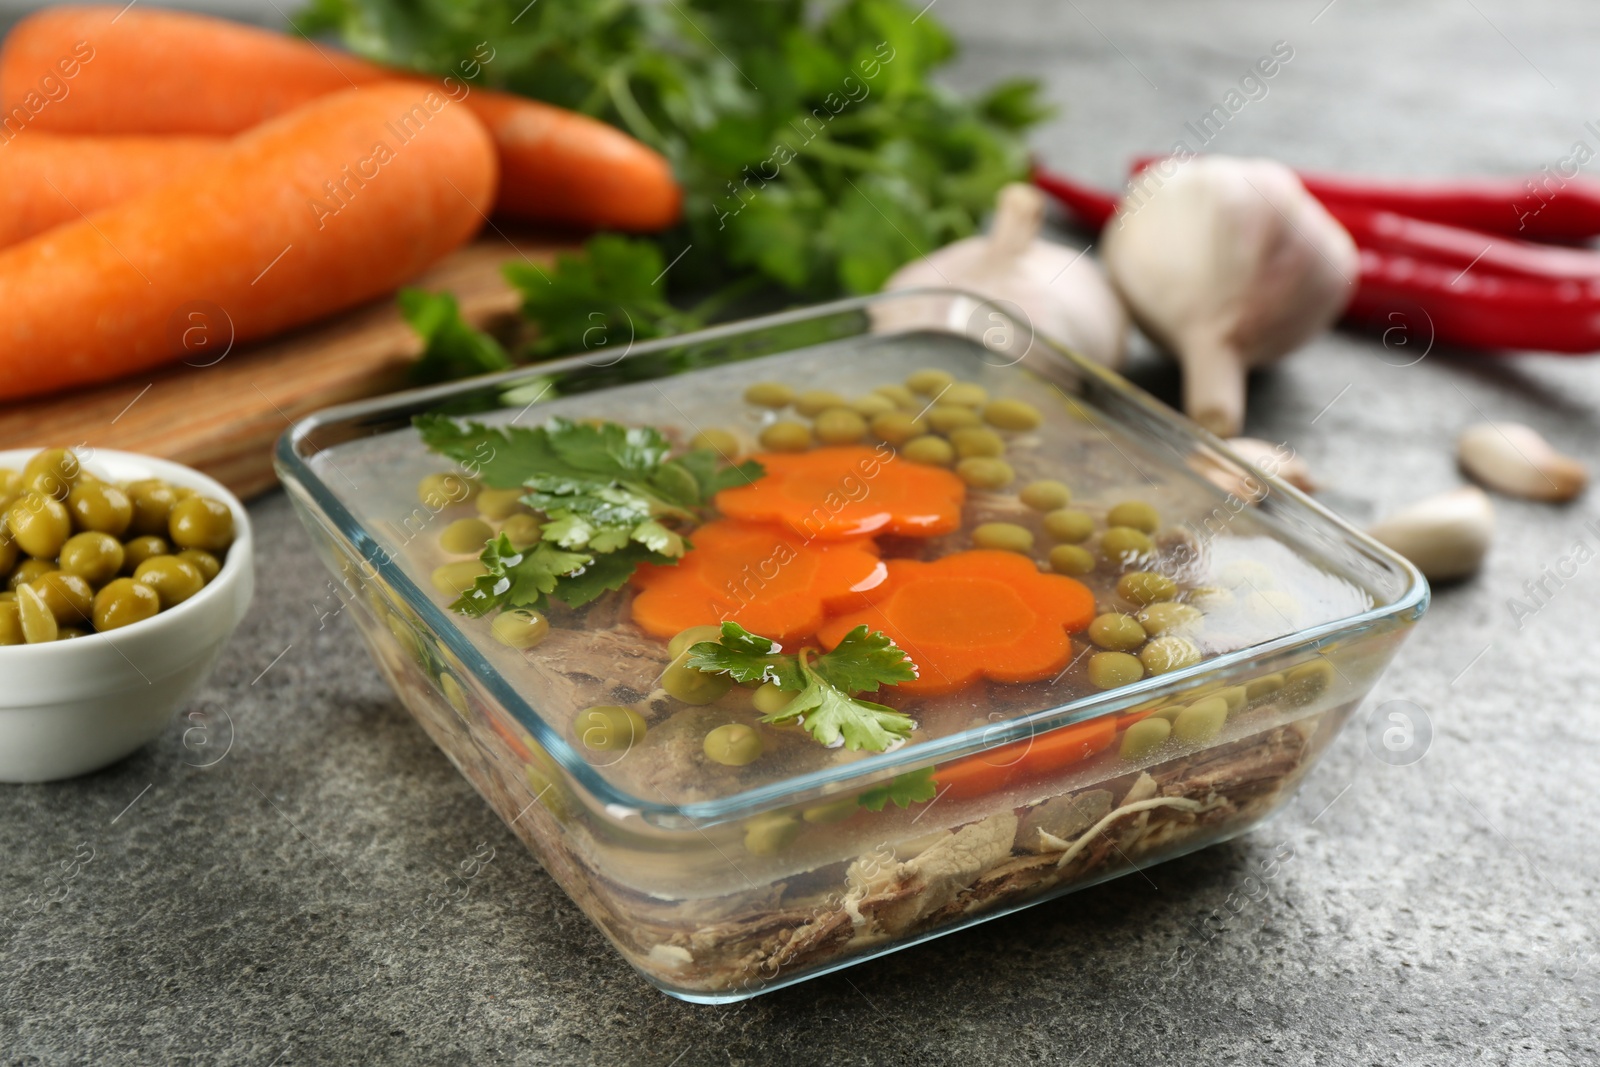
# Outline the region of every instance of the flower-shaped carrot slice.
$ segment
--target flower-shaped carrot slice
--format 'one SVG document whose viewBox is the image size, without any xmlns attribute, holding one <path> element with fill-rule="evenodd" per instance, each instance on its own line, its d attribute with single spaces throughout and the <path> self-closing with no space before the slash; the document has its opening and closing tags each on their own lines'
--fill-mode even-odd
<svg viewBox="0 0 1600 1067">
<path fill-rule="evenodd" d="M 1073 653 L 1068 633 L 1085 629 L 1094 617 L 1094 594 L 1072 578 L 1040 572 L 1036 564 L 1025 556 L 1003 551 L 973 550 L 930 561 L 890 560 L 888 580 L 868 604 L 825 623 L 817 635 L 830 648 L 859 624 L 883 632 L 908 653 L 917 666 L 919 678 L 896 686 L 898 691 L 927 695 L 951 692 L 982 678 L 1005 683 L 1032 682 L 1052 677 L 1067 665 Z"/>
<path fill-rule="evenodd" d="M 833 540 L 879 534 L 925 537 L 950 533 L 959 526 L 966 485 L 951 471 L 909 462 L 886 447 L 882 450 L 861 446 L 840 446 L 793 454 L 762 454 L 754 457 L 766 470 L 754 483 L 718 492 L 714 504 L 727 517 L 785 526 L 807 540 Z"/>
<path fill-rule="evenodd" d="M 882 584 L 888 574 L 871 540 L 809 543 L 782 528 L 719 520 L 700 527 L 689 536 L 693 546 L 676 565 L 641 565 L 633 580 L 639 590 L 632 603 L 633 620 L 648 634 L 666 639 L 690 627 L 734 621 L 750 631 L 782 642 L 813 636 L 831 608 L 861 603 L 861 596 Z"/>
</svg>

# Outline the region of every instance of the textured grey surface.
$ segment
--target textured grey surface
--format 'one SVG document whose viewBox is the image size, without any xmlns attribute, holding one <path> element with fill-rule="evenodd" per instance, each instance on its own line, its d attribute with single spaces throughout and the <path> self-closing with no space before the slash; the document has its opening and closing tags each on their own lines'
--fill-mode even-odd
<svg viewBox="0 0 1600 1067">
<path fill-rule="evenodd" d="M 1371 703 L 1407 699 L 1425 711 L 1434 736 L 1419 762 L 1398 768 L 1374 759 L 1362 724 L 1352 723 L 1285 815 L 1225 846 L 739 1007 L 693 1007 L 664 998 L 638 980 L 398 707 L 342 617 L 325 620 L 325 578 L 281 495 L 253 507 L 262 551 L 259 600 L 194 708 L 205 722 L 177 721 L 158 742 L 118 767 L 74 782 L 0 789 L 0 1062 L 321 1064 L 327 1062 L 534 1063 L 1591 1064 L 1600 1061 L 1596 1003 L 1600 801 L 1593 790 L 1600 747 L 1594 604 L 1600 562 L 1587 565 L 1519 629 L 1506 602 L 1582 539 L 1600 549 L 1595 496 L 1560 509 L 1497 500 L 1502 535 L 1481 578 L 1443 591 Z M 1259 3 L 943 0 L 936 9 L 967 47 L 952 79 L 972 86 L 1006 73 L 1041 75 L 1065 111 L 1035 139 L 1045 159 L 1108 183 L 1133 152 L 1163 147 L 1281 38 L 1296 56 L 1212 147 L 1352 170 L 1426 173 L 1516 171 L 1566 156 L 1599 96 L 1600 11 L 1585 5 L 1514 6 L 1502 0 Z M 1294 443 L 1349 513 L 1361 519 L 1458 482 L 1448 447 L 1459 426 L 1485 415 L 1533 422 L 1566 449 L 1596 461 L 1600 368 L 1586 361 L 1474 359 L 1437 351 L 1408 367 L 1427 339 L 1386 349 L 1373 337 L 1331 335 L 1255 384 L 1250 431 Z M 491 848 L 494 856 L 459 900 L 458 864 Z M 1171 372 L 1144 364 L 1135 376 L 1170 396 Z"/>
</svg>

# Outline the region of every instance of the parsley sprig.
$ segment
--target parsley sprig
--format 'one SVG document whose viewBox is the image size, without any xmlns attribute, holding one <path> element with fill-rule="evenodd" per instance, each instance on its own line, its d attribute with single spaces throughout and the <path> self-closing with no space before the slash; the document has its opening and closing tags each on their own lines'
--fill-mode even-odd
<svg viewBox="0 0 1600 1067">
<path fill-rule="evenodd" d="M 831 747 L 842 743 L 851 750 L 885 751 L 893 742 L 907 738 L 915 725 L 909 716 L 881 704 L 859 699 L 855 694 L 916 679 L 917 671 L 909 656 L 884 634 L 859 626 L 846 635 L 832 651 L 813 656 L 804 648 L 793 654 L 785 653 L 777 642 L 749 632 L 735 622 L 723 622 L 721 640 L 693 645 L 686 665 L 706 673 L 727 673 L 737 681 L 773 683 L 779 690 L 797 694 L 783 709 L 763 716 L 762 721 L 778 725 L 799 720 L 815 740 Z"/>
<path fill-rule="evenodd" d="M 573 422 L 559 417 L 533 428 L 462 423 L 441 415 L 420 415 L 414 422 L 425 444 L 495 488 L 526 488 L 523 501 L 546 516 L 540 543 L 519 551 L 503 533 L 487 543 L 480 558 L 487 571 L 451 607 L 477 617 L 507 607 L 547 608 L 551 598 L 576 608 L 622 586 L 642 562 L 673 563 L 689 547 L 678 527 L 700 520 L 710 499 L 721 489 L 748 483 L 764 473 L 757 462 L 726 466 L 716 453 L 700 449 L 672 458 L 670 442 L 655 428 Z"/>
</svg>

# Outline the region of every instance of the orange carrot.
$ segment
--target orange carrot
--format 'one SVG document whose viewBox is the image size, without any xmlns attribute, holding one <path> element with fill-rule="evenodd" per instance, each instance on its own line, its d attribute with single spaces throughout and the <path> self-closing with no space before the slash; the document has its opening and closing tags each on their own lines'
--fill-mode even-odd
<svg viewBox="0 0 1600 1067">
<path fill-rule="evenodd" d="M 858 602 L 861 594 L 881 584 L 887 572 L 870 540 L 809 544 L 778 528 L 721 520 L 704 525 L 690 534 L 693 546 L 675 566 L 642 565 L 633 580 L 640 591 L 632 602 L 633 619 L 647 634 L 666 639 L 690 627 L 734 620 L 752 632 L 784 642 L 812 636 L 825 619 L 826 609 Z"/>
<path fill-rule="evenodd" d="M 1088 758 L 1110 746 L 1116 735 L 1118 723 L 1115 716 L 1103 716 L 1085 722 L 1067 726 L 939 767 L 934 774 L 941 796 L 962 799 L 994 792 L 1018 780 L 1047 774 Z"/>
<path fill-rule="evenodd" d="M 1085 629 L 1094 616 L 1094 595 L 1074 578 L 1042 573 L 1030 558 L 1005 551 L 971 550 L 927 562 L 898 559 L 887 562 L 888 580 L 871 594 L 870 605 L 828 621 L 817 634 L 830 649 L 858 624 L 883 632 L 908 653 L 919 669 L 918 679 L 898 684 L 896 691 L 929 695 L 948 693 L 983 678 L 1004 683 L 1032 682 L 1052 677 L 1068 665 L 1073 649 L 1067 633 Z"/>
<path fill-rule="evenodd" d="M 886 445 L 878 447 L 848 446 L 821 448 L 801 453 L 772 453 L 755 456 L 765 469 L 765 475 L 750 484 L 719 492 L 715 501 L 717 509 L 731 518 L 786 526 L 804 538 L 825 540 L 883 534 L 923 537 L 950 533 L 959 526 L 966 485 L 949 470 L 910 463 Z"/>
<path fill-rule="evenodd" d="M 493 195 L 496 174 L 492 143 L 471 113 L 413 85 L 392 84 L 327 96 L 236 139 L 208 165 L 134 199 L 0 252 L 0 291 L 7 299 L 0 325 L 0 400 L 121 376 L 181 357 L 191 309 L 203 303 L 209 324 L 239 343 L 293 327 L 386 293 L 474 234 Z M 397 123 L 403 116 L 417 132 L 406 133 Z"/>
<path fill-rule="evenodd" d="M 0 147 L 0 247 L 7 246 L 64 223 L 71 222 L 183 176 L 216 157 L 226 144 L 222 139 L 199 137 L 76 137 L 36 133 Z"/>
<path fill-rule="evenodd" d="M 83 134 L 235 134 L 327 93 L 399 78 L 422 81 L 314 43 L 210 17 L 137 7 L 91 6 L 48 9 L 21 20 L 0 47 L 0 142 L 30 130 Z M 468 82 L 453 77 L 429 83 L 434 91 L 471 108 L 495 136 L 503 177 L 497 209 L 510 217 L 639 231 L 658 230 L 678 220 L 682 197 L 664 157 L 618 130 L 593 118 L 507 94 L 473 88 Z"/>
</svg>

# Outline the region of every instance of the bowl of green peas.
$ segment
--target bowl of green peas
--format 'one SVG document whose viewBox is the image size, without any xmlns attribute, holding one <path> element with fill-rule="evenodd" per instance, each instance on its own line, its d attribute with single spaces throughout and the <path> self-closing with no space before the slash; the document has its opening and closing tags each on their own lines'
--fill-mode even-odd
<svg viewBox="0 0 1600 1067">
<path fill-rule="evenodd" d="M 36 782 L 75 776 L 112 764 L 157 737 L 209 675 L 252 598 L 254 580 L 250 523 L 243 505 L 219 483 L 195 470 L 154 457 L 110 450 L 50 448 L 0 451 L 0 678 L 0 782 Z"/>
</svg>

